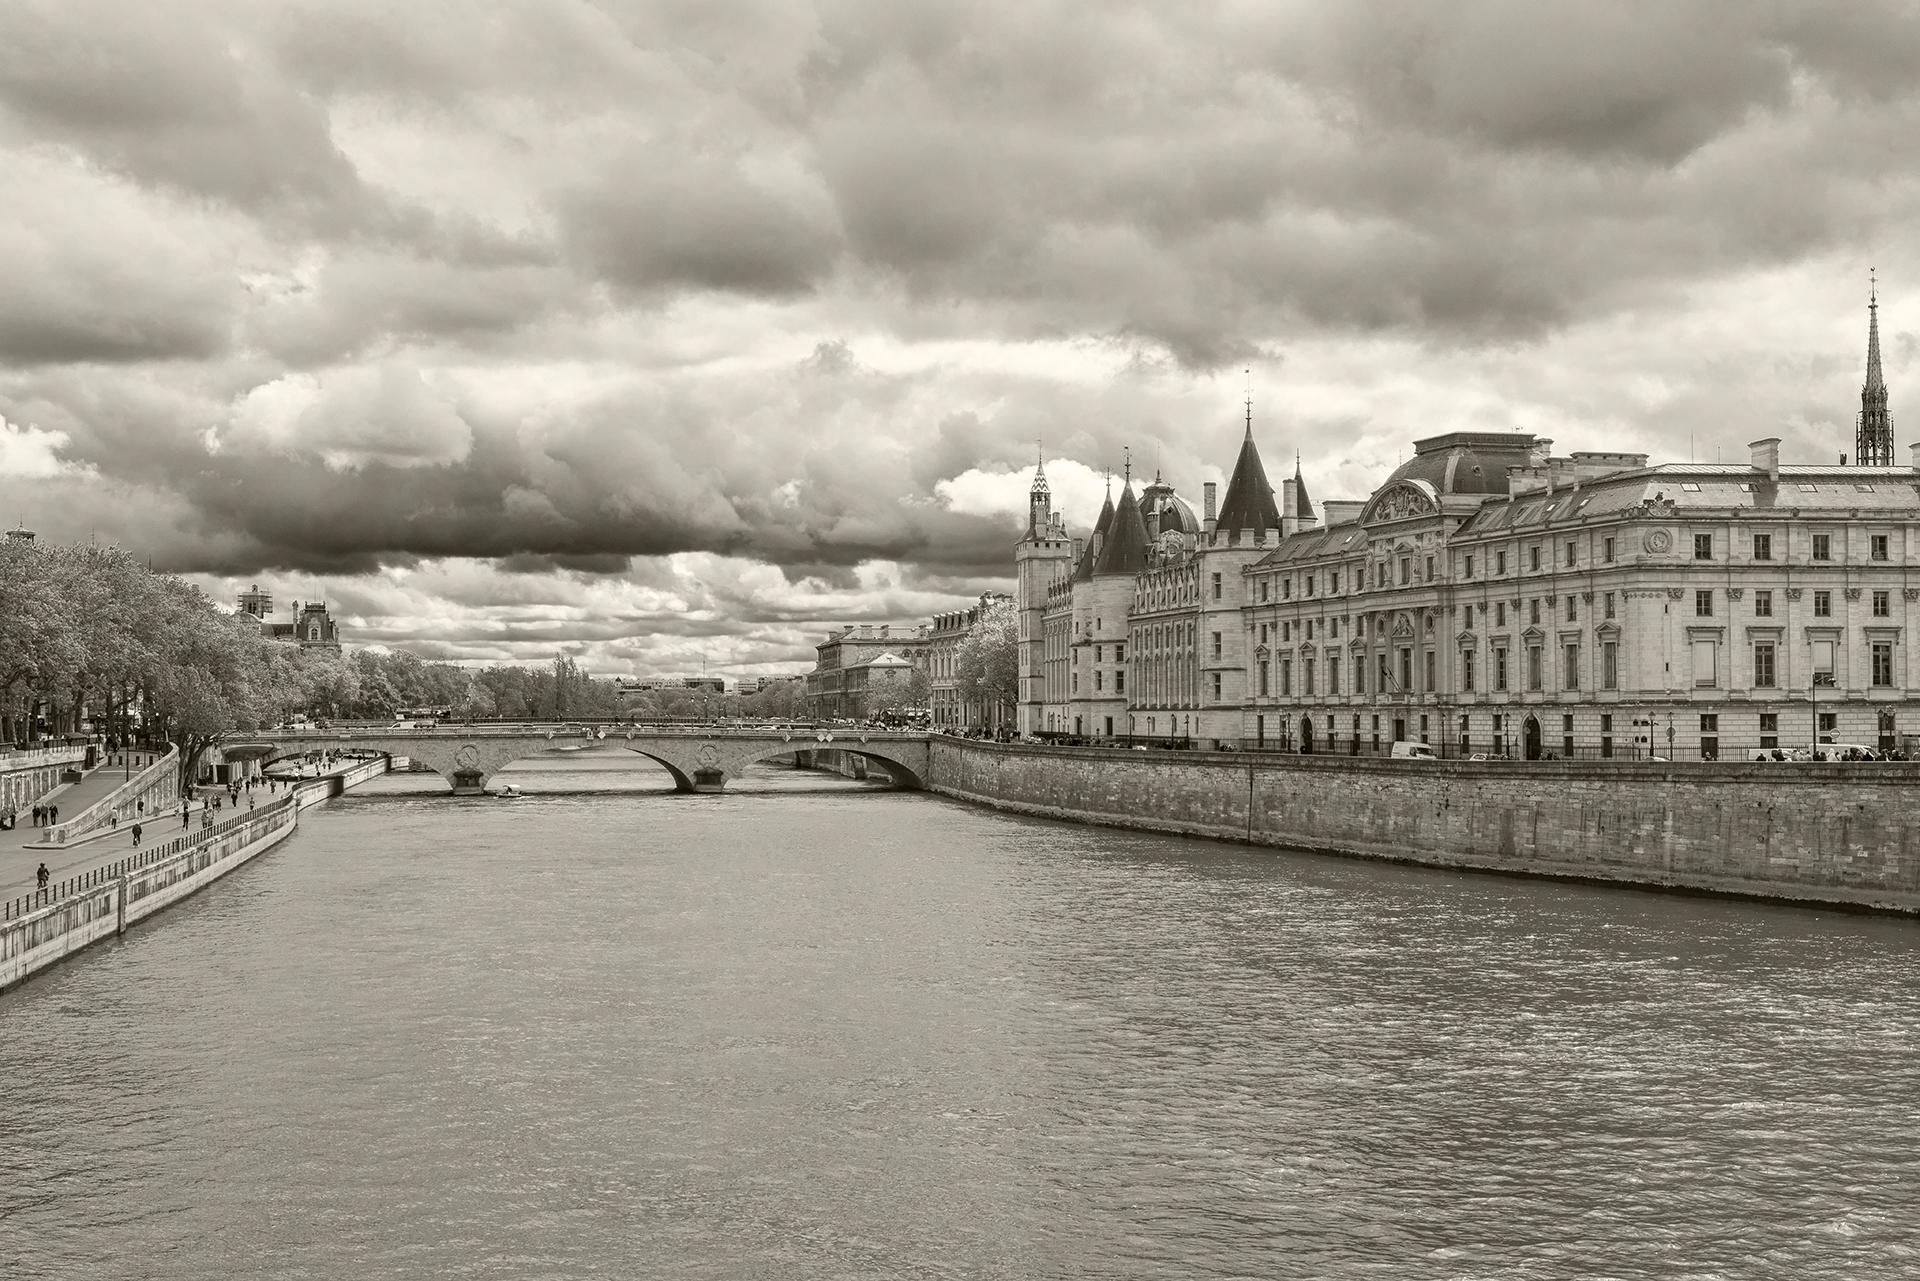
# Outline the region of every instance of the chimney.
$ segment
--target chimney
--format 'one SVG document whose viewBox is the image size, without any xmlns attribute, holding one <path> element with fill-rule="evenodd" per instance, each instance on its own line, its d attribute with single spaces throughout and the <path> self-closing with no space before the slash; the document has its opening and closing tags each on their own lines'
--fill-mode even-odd
<svg viewBox="0 0 1920 1281">
<path fill-rule="evenodd" d="M 1778 484 L 1779 478 L 1779 438 L 1766 438 L 1750 442 L 1751 465 L 1756 469 L 1766 472 L 1770 483 Z"/>
<path fill-rule="evenodd" d="M 1212 537 L 1217 525 L 1217 482 L 1208 481 L 1203 486 L 1203 530 L 1208 537 Z"/>
<path fill-rule="evenodd" d="M 1910 451 L 1914 468 L 1920 471 L 1920 441 L 1910 445 Z"/>
<path fill-rule="evenodd" d="M 1160 512 L 1157 502 L 1149 505 L 1145 513 L 1145 525 L 1149 541 L 1157 539 L 1160 531 Z"/>
<path fill-rule="evenodd" d="M 1323 500 L 1320 505 L 1325 526 L 1331 526 L 1351 522 L 1357 519 L 1365 505 L 1363 501 L 1351 500 Z"/>
</svg>

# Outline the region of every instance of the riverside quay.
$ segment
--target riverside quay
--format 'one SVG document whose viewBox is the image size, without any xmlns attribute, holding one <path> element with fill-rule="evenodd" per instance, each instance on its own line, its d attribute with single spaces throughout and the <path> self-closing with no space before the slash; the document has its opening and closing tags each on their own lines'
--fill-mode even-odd
<svg viewBox="0 0 1920 1281">
<path fill-rule="evenodd" d="M 1789 758 L 1823 745 L 1910 756 L 1920 735 L 1920 657 L 1910 639 L 1920 619 L 1920 444 L 1910 466 L 1895 465 L 1875 301 L 1869 304 L 1867 367 L 1853 441 L 1835 441 L 1837 464 L 1782 464 L 1778 438 L 1755 439 L 1743 463 L 1652 463 L 1645 454 L 1551 451 L 1551 442 L 1525 433 L 1456 431 L 1415 442 L 1412 455 L 1364 500 L 1313 502 L 1297 463 L 1275 498 L 1254 439 L 1253 406 L 1224 497 L 1207 483 L 1200 515 L 1158 477 L 1137 494 L 1129 475 L 1084 536 L 1071 535 L 1036 468 L 1027 533 L 1015 549 L 1020 620 L 1020 728 L 1034 737 L 1361 755 L 1417 740 L 1443 756 L 1692 760 Z"/>
</svg>

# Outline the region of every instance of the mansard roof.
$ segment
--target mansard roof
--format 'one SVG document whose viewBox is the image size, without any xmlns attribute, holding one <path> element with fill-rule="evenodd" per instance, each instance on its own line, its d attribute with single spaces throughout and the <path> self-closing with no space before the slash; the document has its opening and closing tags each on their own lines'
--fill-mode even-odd
<svg viewBox="0 0 1920 1281">
<path fill-rule="evenodd" d="M 1113 513 L 1110 528 L 1093 572 L 1097 575 L 1142 573 L 1148 568 L 1148 539 L 1144 521 L 1129 481 L 1123 485 L 1120 501 Z"/>
<path fill-rule="evenodd" d="M 1217 529 L 1225 531 L 1251 530 L 1260 531 L 1281 526 L 1280 514 L 1251 433 L 1249 424 L 1218 512 Z"/>
<path fill-rule="evenodd" d="M 1255 564 L 1254 569 L 1282 568 L 1297 562 L 1357 553 L 1365 548 L 1369 533 L 1356 521 L 1346 521 L 1330 527 L 1318 527 L 1300 531 L 1282 538 L 1277 547 Z"/>
<path fill-rule="evenodd" d="M 1657 509 L 1664 512 L 1747 510 L 1806 516 L 1910 512 L 1920 507 L 1920 473 L 1901 467 L 1782 466 L 1778 483 L 1771 483 L 1763 470 L 1746 464 L 1675 463 L 1628 470 L 1582 482 L 1578 489 L 1564 484 L 1551 493 L 1542 490 L 1486 501 L 1459 527 L 1459 534 L 1484 534 L 1498 530 L 1534 528 L 1579 519 Z"/>
<path fill-rule="evenodd" d="M 1397 468 L 1380 488 L 1399 480 L 1423 480 L 1432 486 L 1436 494 L 1503 494 L 1509 491 L 1508 468 L 1529 466 L 1537 445 L 1546 444 L 1525 433 L 1457 431 L 1415 442 L 1415 455 Z"/>
</svg>

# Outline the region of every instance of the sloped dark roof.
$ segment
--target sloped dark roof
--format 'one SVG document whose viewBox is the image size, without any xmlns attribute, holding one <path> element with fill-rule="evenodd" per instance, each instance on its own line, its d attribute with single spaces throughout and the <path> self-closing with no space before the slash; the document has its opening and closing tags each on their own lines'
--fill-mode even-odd
<svg viewBox="0 0 1920 1281">
<path fill-rule="evenodd" d="M 1280 514 L 1249 427 L 1245 436 L 1218 512 L 1217 528 L 1224 531 L 1254 530 L 1259 531 L 1280 526 Z"/>
<path fill-rule="evenodd" d="M 1397 468 L 1381 486 L 1400 480 L 1425 480 L 1439 495 L 1468 494 L 1503 494 L 1509 491 L 1509 467 L 1530 465 L 1535 439 L 1529 434 L 1459 431 L 1415 442 L 1415 455 Z"/>
<path fill-rule="evenodd" d="M 1088 539 L 1081 558 L 1075 570 L 1075 579 L 1090 580 L 1095 570 L 1095 563 L 1101 542 L 1100 536 L 1109 532 L 1114 516 L 1114 506 L 1109 492 L 1093 529 Z"/>
<path fill-rule="evenodd" d="M 1144 572 L 1147 567 L 1148 538 L 1144 521 L 1129 482 L 1123 485 L 1121 498 L 1114 512 L 1098 563 L 1093 571 L 1095 575 L 1122 574 L 1132 575 Z"/>
<path fill-rule="evenodd" d="M 1202 531 L 1201 524 L 1190 505 L 1180 498 L 1173 489 L 1157 477 L 1144 491 L 1141 497 L 1143 520 L 1157 513 L 1159 518 L 1158 528 L 1161 533 L 1173 531 L 1197 537 Z"/>
<path fill-rule="evenodd" d="M 1293 479 L 1296 493 L 1297 516 L 1304 520 L 1314 519 L 1315 512 L 1301 473 L 1298 460 L 1296 460 L 1296 473 Z"/>
</svg>

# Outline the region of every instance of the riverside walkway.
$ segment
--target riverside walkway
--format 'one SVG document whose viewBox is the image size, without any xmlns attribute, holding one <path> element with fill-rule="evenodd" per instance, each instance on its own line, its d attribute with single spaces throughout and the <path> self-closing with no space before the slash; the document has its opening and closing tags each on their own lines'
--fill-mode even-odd
<svg viewBox="0 0 1920 1281">
<path fill-rule="evenodd" d="M 88 867 L 113 860 L 96 858 L 95 851 L 115 838 L 77 844 L 63 850 L 29 848 L 42 840 L 42 831 L 31 823 L 32 804 L 20 807 L 18 826 L 9 831 L 0 831 L 0 898 L 9 898 L 32 888 L 36 868 L 44 859 L 56 878 L 62 876 L 62 867 Z M 58 805 L 64 819 L 73 817 L 110 795 L 124 783 L 127 769 L 117 754 L 84 776 L 78 783 L 62 785 L 33 803 Z M 125 833 L 125 845 L 131 846 L 130 828 Z M 136 759 L 144 759 L 144 753 L 135 753 Z M 173 825 L 179 826 L 176 810 Z"/>
<path fill-rule="evenodd" d="M 44 861 L 54 885 L 123 859 L 135 850 L 130 824 L 124 824 L 105 835 L 61 847 L 34 847 L 42 833 L 29 824 L 30 809 L 15 830 L 0 832 L 0 902 L 34 893 L 38 866 Z M 44 798 L 45 803 L 58 804 L 66 818 L 106 797 L 124 781 L 125 769 L 116 756 L 111 764 L 98 767 L 77 784 L 67 785 Z M 189 804 L 188 828 L 181 827 L 179 806 L 143 821 L 141 849 L 198 829 L 209 801 L 198 799 Z M 248 812 L 247 793 L 242 793 L 237 810 L 230 802 L 215 812 L 218 819 Z M 322 774 L 313 768 L 293 769 L 290 764 L 274 772 L 310 780 Z M 257 805 L 281 794 L 283 789 L 269 792 L 261 781 L 252 794 Z M 220 790 L 217 785 L 200 789 L 209 795 Z M 360 763 L 349 760 L 332 773 Z"/>
</svg>

